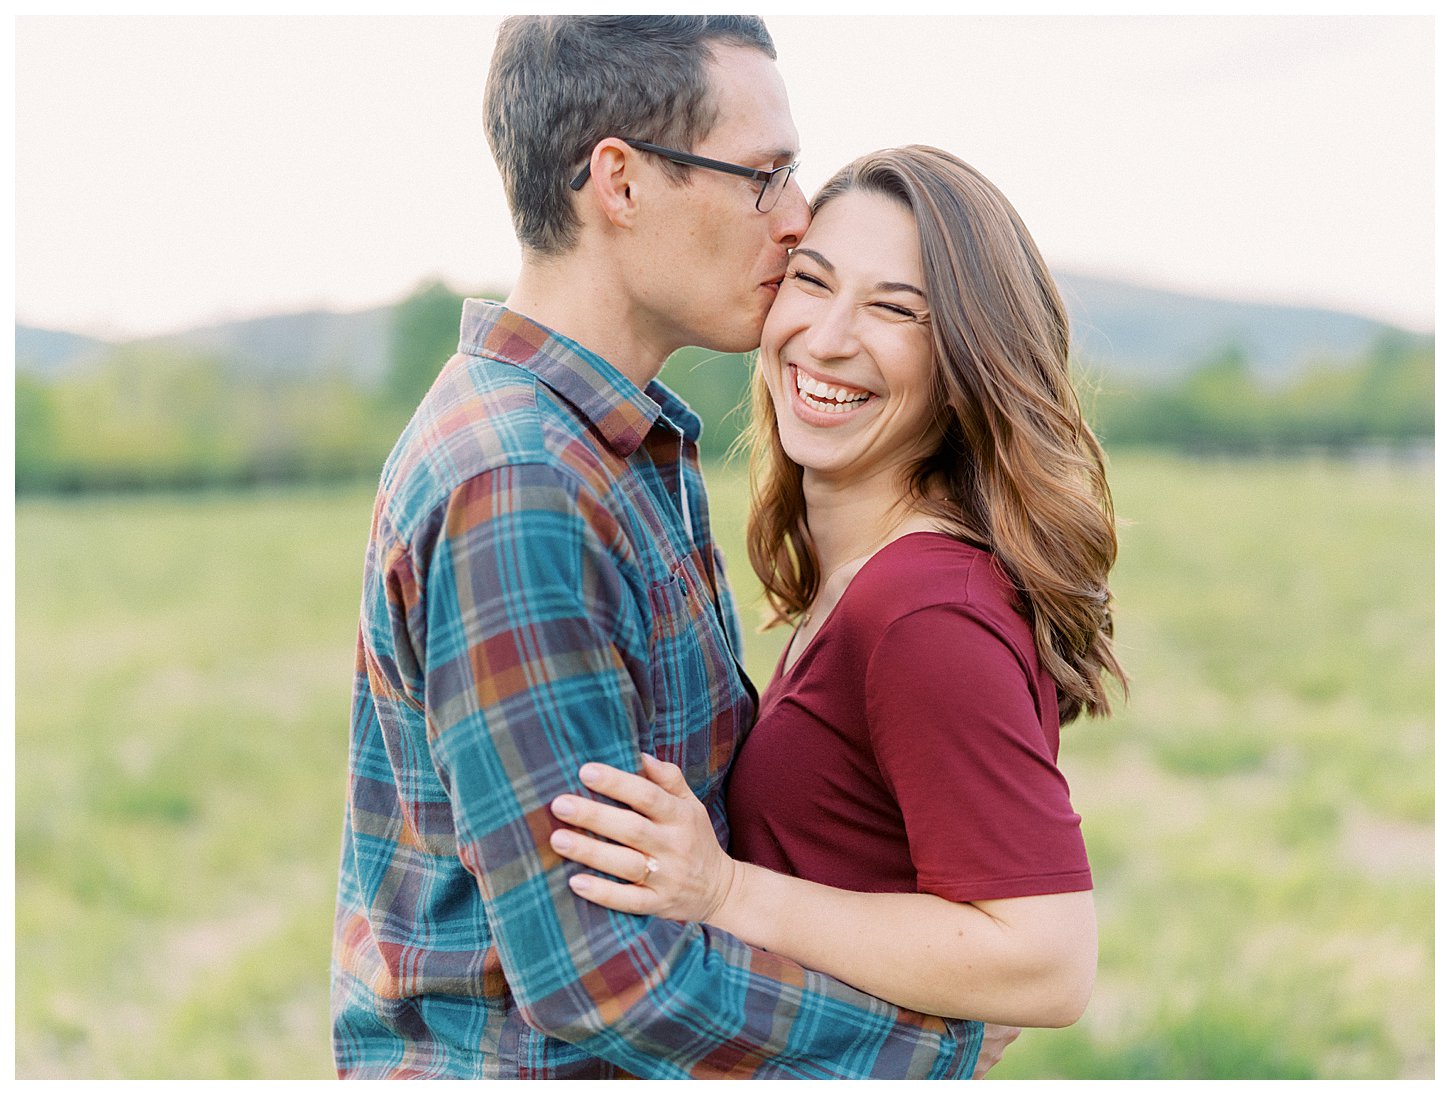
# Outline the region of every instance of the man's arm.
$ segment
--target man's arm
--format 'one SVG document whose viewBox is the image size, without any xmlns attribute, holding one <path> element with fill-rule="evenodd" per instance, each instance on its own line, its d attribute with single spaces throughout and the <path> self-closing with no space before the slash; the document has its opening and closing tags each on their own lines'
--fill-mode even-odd
<svg viewBox="0 0 1450 1095">
<path fill-rule="evenodd" d="M 627 584 L 622 535 L 607 511 L 555 469 L 529 464 L 481 474 L 453 492 L 428 568 L 426 659 L 429 733 L 434 759 L 453 803 L 460 859 L 477 878 L 505 975 L 529 1024 L 643 1076 L 969 1077 L 981 1037 L 981 1026 L 910 1013 L 708 927 L 611 912 L 577 898 L 568 887 L 566 867 L 549 845 L 551 799 L 563 792 L 583 793 L 577 769 L 591 759 L 636 771 L 649 681 L 635 679 L 621 649 L 647 647 L 647 627 Z"/>
</svg>

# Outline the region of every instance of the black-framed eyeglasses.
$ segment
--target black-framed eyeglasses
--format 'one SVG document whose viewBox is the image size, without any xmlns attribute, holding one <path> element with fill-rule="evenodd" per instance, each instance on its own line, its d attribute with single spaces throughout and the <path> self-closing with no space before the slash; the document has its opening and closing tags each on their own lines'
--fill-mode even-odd
<svg viewBox="0 0 1450 1095">
<path fill-rule="evenodd" d="M 624 139 L 625 143 L 638 150 L 657 155 L 680 164 L 703 168 L 759 181 L 761 186 L 755 205 L 756 210 L 767 214 L 774 208 L 787 185 L 791 175 L 798 166 L 798 162 L 769 170 L 759 169 L 704 157 L 633 139 Z M 571 190 L 578 191 L 583 187 L 590 174 L 590 165 L 587 163 L 569 184 Z"/>
</svg>

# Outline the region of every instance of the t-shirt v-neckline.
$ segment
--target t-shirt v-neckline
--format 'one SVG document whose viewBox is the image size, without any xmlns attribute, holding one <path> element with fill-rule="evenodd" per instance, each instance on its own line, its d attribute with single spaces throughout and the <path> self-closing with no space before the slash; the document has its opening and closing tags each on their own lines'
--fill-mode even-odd
<svg viewBox="0 0 1450 1095">
<path fill-rule="evenodd" d="M 940 536 L 955 540 L 950 534 L 935 530 L 915 530 L 888 541 L 879 548 L 861 564 L 815 633 L 793 660 L 786 664 L 786 658 L 789 654 L 799 632 L 799 626 L 792 634 L 781 654 L 771 684 L 783 683 L 808 654 L 816 647 L 859 577 L 881 554 L 895 545 L 915 536 L 923 535 Z"/>
</svg>

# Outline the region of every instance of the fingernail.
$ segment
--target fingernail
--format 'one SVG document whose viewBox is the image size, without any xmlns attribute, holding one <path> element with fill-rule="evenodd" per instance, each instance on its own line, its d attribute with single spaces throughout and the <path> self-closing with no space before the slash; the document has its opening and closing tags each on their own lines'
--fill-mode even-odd
<svg viewBox="0 0 1450 1095">
<path fill-rule="evenodd" d="M 573 836 L 565 830 L 556 830 L 551 836 L 551 843 L 554 848 L 560 851 L 568 851 L 574 846 L 575 842 Z"/>
<path fill-rule="evenodd" d="M 570 887 L 577 892 L 585 892 L 591 887 L 592 883 L 590 876 L 582 874 L 577 874 L 570 877 L 568 880 Z"/>
<path fill-rule="evenodd" d="M 580 770 L 580 775 L 583 780 L 587 782 L 598 778 L 601 774 L 601 770 L 597 765 L 591 764 L 586 764 Z"/>
<path fill-rule="evenodd" d="M 575 812 L 575 807 L 571 799 L 561 797 L 555 800 L 551 807 L 553 812 L 557 817 L 566 818 L 573 816 Z"/>
</svg>

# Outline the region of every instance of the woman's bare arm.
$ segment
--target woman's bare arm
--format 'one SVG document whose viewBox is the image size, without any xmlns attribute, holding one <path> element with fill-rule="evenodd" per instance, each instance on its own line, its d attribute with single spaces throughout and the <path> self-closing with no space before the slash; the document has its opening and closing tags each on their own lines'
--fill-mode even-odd
<svg viewBox="0 0 1450 1095">
<path fill-rule="evenodd" d="M 706 814 L 675 767 L 646 756 L 643 778 L 601 765 L 587 765 L 580 773 L 589 788 L 630 807 L 625 809 L 574 796 L 562 796 L 554 802 L 554 814 L 587 833 L 557 830 L 551 843 L 564 857 L 627 881 L 622 883 L 581 872 L 570 883 L 581 897 L 621 911 L 707 922 L 740 938 L 911 1010 L 1015 1026 L 1060 1027 L 1078 1020 L 1090 996 L 1096 969 L 1096 923 L 1091 891 L 959 903 L 929 894 L 870 894 L 832 888 L 735 861 L 718 846 Z"/>
<path fill-rule="evenodd" d="M 1060 1027 L 1072 1024 L 1083 1014 L 1094 984 L 1097 947 L 1092 891 L 959 903 L 929 894 L 852 892 L 825 886 L 740 863 L 736 885 L 709 922 L 752 944 L 780 954 L 911 1010 L 1017 1026 Z"/>
</svg>

